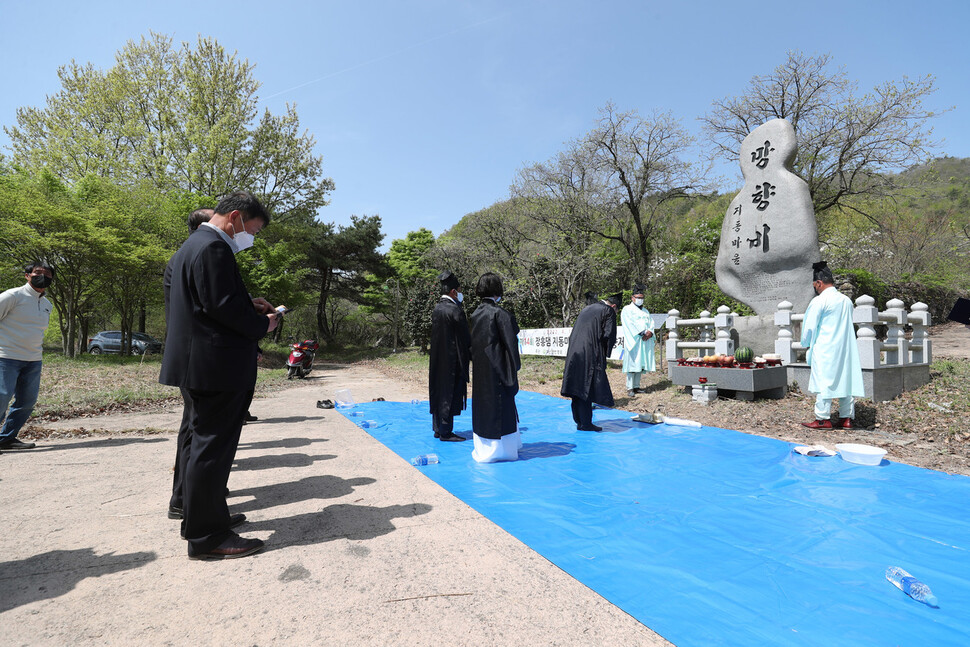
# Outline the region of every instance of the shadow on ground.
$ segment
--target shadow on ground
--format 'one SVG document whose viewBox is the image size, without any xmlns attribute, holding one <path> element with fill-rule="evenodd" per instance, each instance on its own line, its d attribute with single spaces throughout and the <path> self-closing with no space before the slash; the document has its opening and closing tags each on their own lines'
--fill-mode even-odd
<svg viewBox="0 0 970 647">
<path fill-rule="evenodd" d="M 246 523 L 245 530 L 262 531 L 269 530 L 274 532 L 266 542 L 268 550 L 299 545 L 309 545 L 341 539 L 356 540 L 368 540 L 390 533 L 397 529 L 393 523 L 394 519 L 412 517 L 428 513 L 433 509 L 431 505 L 418 503 L 403 505 L 393 505 L 384 507 L 337 504 L 329 506 L 318 512 L 301 514 L 296 516 Z"/>
<path fill-rule="evenodd" d="M 230 503 L 233 512 L 246 512 L 290 504 L 308 500 L 338 498 L 352 494 L 355 488 L 376 483 L 375 479 L 367 477 L 359 477 L 348 479 L 330 475 L 318 475 L 287 483 L 275 483 L 271 485 L 232 490 L 231 498 L 242 497 L 253 497 L 252 499 L 241 503 Z"/>
<path fill-rule="evenodd" d="M 101 448 L 108 449 L 133 444 L 168 442 L 169 436 L 159 436 L 157 437 L 104 438 L 80 442 L 60 443 L 47 445 L 41 440 L 37 447 L 29 451 L 32 453 L 38 453 L 65 450 L 93 448 Z"/>
<path fill-rule="evenodd" d="M 308 446 L 315 442 L 328 442 L 328 439 L 288 438 L 269 441 L 240 442 L 238 446 L 238 450 L 260 450 L 280 448 L 294 449 Z"/>
<path fill-rule="evenodd" d="M 317 461 L 337 459 L 337 456 L 327 454 L 314 456 L 298 453 L 287 454 L 257 456 L 245 458 L 236 458 L 232 469 L 236 471 L 259 470 L 267 469 L 307 467 L 312 465 Z"/>
<path fill-rule="evenodd" d="M 0 613 L 41 600 L 56 598 L 69 592 L 82 580 L 136 568 L 157 559 L 155 552 L 143 552 L 123 554 L 109 553 L 97 556 L 91 548 L 72 550 L 56 550 L 32 556 L 23 560 L 0 563 L 0 589 L 4 590 L 0 598 Z"/>
</svg>

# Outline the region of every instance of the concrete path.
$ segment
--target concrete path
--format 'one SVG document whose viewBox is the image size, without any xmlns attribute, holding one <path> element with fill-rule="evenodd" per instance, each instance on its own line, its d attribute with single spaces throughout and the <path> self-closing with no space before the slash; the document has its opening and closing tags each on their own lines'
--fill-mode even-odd
<svg viewBox="0 0 970 647">
<path fill-rule="evenodd" d="M 390 380 L 360 368 L 331 366 L 315 371 L 305 385 L 256 400 L 251 411 L 261 419 L 245 427 L 230 481 L 230 510 L 248 515 L 239 533 L 264 539 L 268 547 L 255 557 L 215 562 L 188 561 L 177 522 L 166 518 L 180 406 L 161 413 L 116 415 L 63 421 L 49 426 L 108 430 L 112 433 L 78 440 L 43 440 L 35 450 L 0 454 L 2 554 L 0 566 L 0 645 L 659 645 L 668 643 L 458 500 L 343 417 L 314 407 L 317 399 L 333 399 L 335 390 L 349 387 L 358 400 L 425 398 Z"/>
</svg>

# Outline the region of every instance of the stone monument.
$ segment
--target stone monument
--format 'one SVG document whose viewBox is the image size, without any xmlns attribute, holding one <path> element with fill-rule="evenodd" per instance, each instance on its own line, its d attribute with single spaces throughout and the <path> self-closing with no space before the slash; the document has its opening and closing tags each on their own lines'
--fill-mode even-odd
<svg viewBox="0 0 970 647">
<path fill-rule="evenodd" d="M 781 301 L 792 302 L 795 312 L 804 312 L 814 295 L 812 287 L 812 264 L 821 259 L 818 243 L 817 225 L 807 183 L 791 171 L 796 151 L 796 139 L 793 126 L 785 119 L 773 119 L 752 131 L 741 144 L 740 162 L 745 184 L 726 212 L 715 269 L 717 282 L 724 293 L 748 305 L 760 315 L 772 315 Z"/>
</svg>

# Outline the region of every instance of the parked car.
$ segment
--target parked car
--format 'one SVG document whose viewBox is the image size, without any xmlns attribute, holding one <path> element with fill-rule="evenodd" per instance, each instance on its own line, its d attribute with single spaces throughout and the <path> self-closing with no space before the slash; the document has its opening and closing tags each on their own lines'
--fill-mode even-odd
<svg viewBox="0 0 970 647">
<path fill-rule="evenodd" d="M 118 331 L 101 331 L 88 340 L 87 351 L 92 354 L 113 353 L 121 353 L 123 344 L 122 333 Z M 151 353 L 161 353 L 163 347 L 162 342 L 144 333 L 137 332 L 132 334 L 131 353 L 136 354 L 143 354 L 147 351 Z"/>
</svg>

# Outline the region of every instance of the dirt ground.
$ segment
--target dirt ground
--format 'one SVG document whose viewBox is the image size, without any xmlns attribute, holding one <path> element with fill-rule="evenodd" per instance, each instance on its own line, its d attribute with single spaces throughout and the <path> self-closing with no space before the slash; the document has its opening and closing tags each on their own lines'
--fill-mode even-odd
<svg viewBox="0 0 970 647">
<path fill-rule="evenodd" d="M 940 411 L 927 406 L 927 396 L 918 391 L 907 393 L 888 403 L 857 402 L 857 421 L 867 428 L 848 431 L 816 431 L 805 428 L 799 423 L 813 420 L 814 397 L 790 392 L 784 399 L 747 402 L 723 398 L 707 405 L 693 402 L 686 390 L 673 386 L 662 371 L 644 376 L 640 386 L 646 391 L 631 398 L 626 396 L 625 375 L 617 369 L 610 369 L 609 374 L 617 408 L 635 412 L 650 412 L 663 403 L 666 415 L 695 420 L 704 424 L 806 445 L 821 444 L 833 449 L 836 443 L 860 443 L 882 447 L 888 451 L 887 459 L 951 473 L 970 475 L 970 426 L 959 411 Z M 933 358 L 970 359 L 970 330 L 959 324 L 950 323 L 932 327 Z M 394 368 L 381 360 L 372 363 L 376 370 L 412 385 L 414 389 L 425 388 L 426 376 Z M 543 383 L 519 381 L 521 389 L 559 396 L 559 380 Z"/>
</svg>

